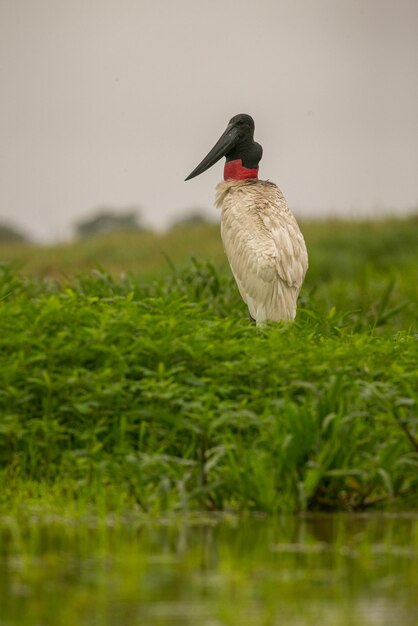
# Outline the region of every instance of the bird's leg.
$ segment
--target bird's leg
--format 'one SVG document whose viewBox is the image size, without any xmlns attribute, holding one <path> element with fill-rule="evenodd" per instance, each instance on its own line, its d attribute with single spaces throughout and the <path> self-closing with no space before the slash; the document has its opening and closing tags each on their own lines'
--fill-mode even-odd
<svg viewBox="0 0 418 626">
<path fill-rule="evenodd" d="M 248 312 L 249 317 L 249 321 L 253 324 L 256 324 L 256 320 L 251 316 L 250 312 Z"/>
</svg>

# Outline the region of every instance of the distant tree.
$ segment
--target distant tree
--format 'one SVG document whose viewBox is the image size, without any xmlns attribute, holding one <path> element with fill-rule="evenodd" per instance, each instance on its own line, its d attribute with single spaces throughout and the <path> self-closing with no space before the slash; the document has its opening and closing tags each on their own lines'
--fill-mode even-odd
<svg viewBox="0 0 418 626">
<path fill-rule="evenodd" d="M 98 209 L 93 217 L 78 221 L 75 225 L 75 229 L 77 237 L 87 237 L 114 232 L 120 232 L 144 229 L 140 222 L 137 208 L 128 209 L 123 211 L 119 211 L 112 208 L 103 207 Z"/>
<path fill-rule="evenodd" d="M 0 243 L 22 243 L 28 241 L 27 237 L 17 229 L 9 224 L 4 223 L 0 223 Z"/>
<path fill-rule="evenodd" d="M 179 218 L 172 222 L 172 228 L 187 226 L 201 225 L 205 224 L 212 223 L 212 220 L 209 220 L 205 213 L 203 209 L 201 210 L 194 210 Z"/>
</svg>

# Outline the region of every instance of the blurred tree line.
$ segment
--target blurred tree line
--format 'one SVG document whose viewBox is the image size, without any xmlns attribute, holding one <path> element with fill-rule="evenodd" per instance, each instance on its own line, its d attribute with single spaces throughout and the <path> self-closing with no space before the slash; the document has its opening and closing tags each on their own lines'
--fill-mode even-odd
<svg viewBox="0 0 418 626">
<path fill-rule="evenodd" d="M 135 206 L 122 210 L 109 206 L 103 206 L 95 210 L 93 214 L 85 218 L 78 220 L 73 227 L 75 238 L 87 238 L 114 232 L 122 232 L 143 231 L 147 229 L 144 224 L 139 208 Z M 172 221 L 170 228 L 175 228 L 185 226 L 197 226 L 208 222 L 204 209 L 191 208 L 183 213 L 180 217 Z M 9 224 L 0 222 L 0 243 L 29 243 L 30 239 L 25 235 L 16 227 Z"/>
<path fill-rule="evenodd" d="M 22 243 L 28 241 L 27 237 L 19 230 L 15 227 L 9 224 L 5 223 L 0 223 L 0 243 Z"/>
<path fill-rule="evenodd" d="M 101 207 L 95 211 L 94 215 L 78 221 L 74 226 L 76 236 L 80 238 L 84 238 L 114 232 L 125 232 L 145 230 L 137 207 L 128 208 L 122 211 L 118 211 L 111 207 Z"/>
</svg>

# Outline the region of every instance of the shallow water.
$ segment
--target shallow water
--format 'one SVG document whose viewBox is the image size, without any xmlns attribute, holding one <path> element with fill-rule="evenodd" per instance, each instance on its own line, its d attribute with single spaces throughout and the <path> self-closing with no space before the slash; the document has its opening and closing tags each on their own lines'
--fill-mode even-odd
<svg viewBox="0 0 418 626">
<path fill-rule="evenodd" d="M 269 519 L 210 517 L 184 521 L 145 522 L 128 516 L 122 520 L 108 519 L 99 523 L 93 518 L 69 523 L 59 519 L 32 519 L 19 523 L 13 518 L 0 519 L 0 626 L 138 626 L 222 625 L 276 626 L 377 626 L 418 625 L 418 515 L 398 515 L 325 515 Z"/>
</svg>

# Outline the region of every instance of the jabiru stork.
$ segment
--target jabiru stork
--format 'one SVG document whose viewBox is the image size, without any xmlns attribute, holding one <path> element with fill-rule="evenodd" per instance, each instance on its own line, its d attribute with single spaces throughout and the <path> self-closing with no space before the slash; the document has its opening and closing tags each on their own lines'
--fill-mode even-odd
<svg viewBox="0 0 418 626">
<path fill-rule="evenodd" d="M 254 141 L 255 122 L 249 114 L 238 114 L 231 119 L 226 129 L 212 149 L 185 180 L 189 180 L 204 172 L 222 158 L 226 157 L 224 169 L 224 180 L 217 185 L 215 205 L 221 209 L 221 236 L 227 257 L 241 296 L 248 307 L 251 319 L 260 325 L 267 321 L 294 320 L 296 313 L 296 303 L 308 266 L 308 257 L 305 242 L 296 220 L 288 207 L 283 194 L 276 184 L 258 179 L 259 162 L 263 153 L 262 146 Z"/>
</svg>

